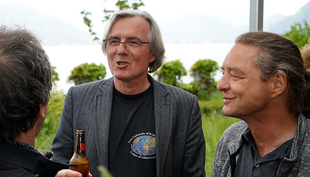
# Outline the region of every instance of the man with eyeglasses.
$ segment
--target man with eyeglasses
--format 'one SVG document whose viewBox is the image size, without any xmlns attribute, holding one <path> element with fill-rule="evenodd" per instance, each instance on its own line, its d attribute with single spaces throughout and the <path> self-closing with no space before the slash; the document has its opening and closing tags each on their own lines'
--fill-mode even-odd
<svg viewBox="0 0 310 177">
<path fill-rule="evenodd" d="M 205 176 L 204 166 L 205 160 L 205 144 L 201 121 L 201 113 L 196 96 L 175 87 L 161 83 L 155 80 L 148 74 L 156 71 L 163 64 L 165 51 L 159 27 L 152 17 L 146 11 L 126 10 L 115 13 L 112 17 L 105 33 L 102 45 L 103 53 L 107 55 L 110 70 L 114 74 L 112 78 L 77 86 L 70 88 L 67 94 L 61 119 L 51 149 L 54 153 L 54 160 L 69 161 L 74 149 L 74 133 L 76 129 L 84 129 L 86 133 L 86 153 L 90 163 L 90 171 L 93 176 L 100 176 L 96 168 L 100 165 L 107 167 L 114 177 L 125 176 L 158 176 Z"/>
</svg>

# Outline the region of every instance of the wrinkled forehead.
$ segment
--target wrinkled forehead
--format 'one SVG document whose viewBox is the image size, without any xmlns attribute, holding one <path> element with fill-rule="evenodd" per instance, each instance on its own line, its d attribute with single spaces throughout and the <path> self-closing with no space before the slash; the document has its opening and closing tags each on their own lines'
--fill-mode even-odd
<svg viewBox="0 0 310 177">
<path fill-rule="evenodd" d="M 252 65 L 255 66 L 255 61 L 257 57 L 257 55 L 260 49 L 261 48 L 257 46 L 241 44 L 237 43 L 237 44 L 232 47 L 232 48 L 226 56 L 223 62 L 223 64 L 221 68 L 230 67 L 235 67 L 237 66 L 244 67 Z"/>
</svg>

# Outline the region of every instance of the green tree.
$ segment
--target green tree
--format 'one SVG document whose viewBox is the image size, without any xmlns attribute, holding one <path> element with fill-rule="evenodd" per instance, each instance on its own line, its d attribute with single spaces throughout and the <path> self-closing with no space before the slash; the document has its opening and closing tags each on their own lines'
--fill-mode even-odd
<svg viewBox="0 0 310 177">
<path fill-rule="evenodd" d="M 216 73 L 215 73 L 219 68 L 217 62 L 209 59 L 202 59 L 204 60 L 199 60 L 191 67 L 190 74 L 194 79 L 190 84 L 192 87 L 192 92 L 200 98 L 206 99 L 208 98 L 207 94 L 208 95 L 212 94 L 210 93 L 216 90 L 216 83 L 214 77 Z"/>
<path fill-rule="evenodd" d="M 59 81 L 59 75 L 56 71 L 56 67 L 53 66 L 52 69 L 52 82 L 54 86 L 56 85 L 56 81 Z"/>
<path fill-rule="evenodd" d="M 179 87 L 182 83 L 181 77 L 187 75 L 186 69 L 184 68 L 182 63 L 178 60 L 174 60 L 176 61 L 172 61 L 164 63 L 160 69 L 153 74 L 158 77 L 158 80 L 167 84 L 168 84 Z"/>
<path fill-rule="evenodd" d="M 71 71 L 71 75 L 68 78 L 69 81 L 73 81 L 75 84 L 76 85 L 93 81 L 100 80 L 104 78 L 106 74 L 106 69 L 104 65 L 103 64 L 97 65 L 95 63 L 87 64 L 89 63 L 84 63 L 76 67 Z"/>
<path fill-rule="evenodd" d="M 291 31 L 288 32 L 283 35 L 283 36 L 287 37 L 296 43 L 299 48 L 302 48 L 305 44 L 310 43 L 310 26 L 308 24 L 306 20 L 305 20 L 303 25 L 299 23 L 295 23 L 295 25 L 291 26 Z"/>
<path fill-rule="evenodd" d="M 144 6 L 144 2 L 143 4 L 142 0 L 130 0 L 130 3 L 129 0 L 118 0 L 115 5 L 118 9 L 119 10 L 132 9 L 137 10 L 139 7 Z M 96 36 L 98 35 L 92 30 L 93 24 L 92 26 L 92 21 L 89 17 L 90 14 L 91 16 L 91 13 L 85 10 L 80 12 L 82 13 L 80 14 L 84 15 L 83 17 L 84 23 L 89 29 L 90 34 L 95 37 L 93 39 L 94 41 L 98 40 L 97 41 L 100 39 Z M 114 10 L 107 10 L 105 6 L 103 12 L 104 14 L 102 22 L 103 23 L 104 23 L 109 20 L 111 15 L 116 11 Z"/>
</svg>

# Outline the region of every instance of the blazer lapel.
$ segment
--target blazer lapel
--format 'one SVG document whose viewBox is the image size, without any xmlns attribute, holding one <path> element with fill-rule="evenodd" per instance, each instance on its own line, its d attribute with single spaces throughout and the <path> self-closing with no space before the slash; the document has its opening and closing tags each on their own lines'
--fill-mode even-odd
<svg viewBox="0 0 310 177">
<path fill-rule="evenodd" d="M 99 88 L 99 92 L 96 96 L 95 101 L 96 99 L 95 112 L 95 121 L 96 119 L 95 125 L 96 129 L 95 130 L 96 147 L 98 155 L 98 157 L 100 165 L 103 165 L 108 168 L 108 150 L 109 130 L 110 120 L 112 107 L 113 91 L 113 77 L 104 82 Z"/>
<path fill-rule="evenodd" d="M 157 172 L 157 176 L 162 176 L 163 171 L 163 167 L 165 163 L 166 157 L 168 152 L 169 142 L 171 138 L 172 116 L 173 111 L 172 108 L 172 100 L 167 97 L 168 93 L 159 82 L 153 80 L 154 90 L 155 119 L 156 133 L 156 158 Z"/>
</svg>

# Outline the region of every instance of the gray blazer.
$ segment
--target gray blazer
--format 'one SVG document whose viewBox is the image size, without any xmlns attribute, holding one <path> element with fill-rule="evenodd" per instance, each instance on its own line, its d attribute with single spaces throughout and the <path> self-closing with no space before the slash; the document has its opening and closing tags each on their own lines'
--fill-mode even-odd
<svg viewBox="0 0 310 177">
<path fill-rule="evenodd" d="M 202 127 L 202 119 L 197 97 L 185 91 L 172 86 L 160 83 L 149 76 L 154 88 L 155 121 L 156 127 L 156 169 L 158 177 L 187 176 L 205 176 L 205 172 L 204 168 L 205 162 L 205 142 Z M 102 165 L 108 168 L 108 147 L 109 127 L 111 114 L 113 94 L 113 76 L 112 78 L 76 86 L 70 88 L 66 96 L 63 110 L 59 125 L 57 129 L 56 135 L 52 143 L 51 149 L 54 153 L 52 160 L 67 162 L 69 161 L 74 151 L 75 137 L 75 130 L 83 128 L 86 132 L 86 153 L 90 163 L 90 171 L 94 177 L 99 177 L 97 166 Z"/>
</svg>

